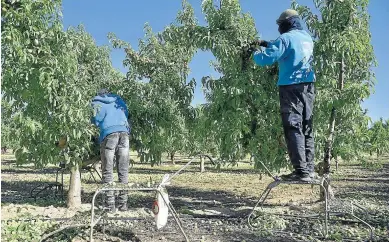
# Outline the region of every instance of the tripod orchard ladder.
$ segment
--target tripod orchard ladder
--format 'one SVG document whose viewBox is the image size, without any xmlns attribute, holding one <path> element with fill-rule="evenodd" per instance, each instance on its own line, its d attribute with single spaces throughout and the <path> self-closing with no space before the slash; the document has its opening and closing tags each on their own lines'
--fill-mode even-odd
<svg viewBox="0 0 389 242">
<path fill-rule="evenodd" d="M 185 232 L 183 228 L 182 222 L 177 213 L 174 207 L 169 200 L 166 200 L 162 193 L 163 187 L 170 185 L 170 181 L 176 176 L 178 175 L 185 169 L 195 160 L 197 156 L 203 156 L 208 157 L 207 155 L 201 154 L 197 154 L 188 162 L 172 175 L 165 174 L 164 178 L 163 178 L 161 183 L 156 187 L 137 187 L 137 188 L 129 186 L 123 186 L 119 187 L 117 186 L 105 186 L 96 190 L 94 194 L 92 199 L 91 210 L 90 233 L 90 241 L 93 241 L 93 229 L 99 222 L 103 218 L 104 214 L 95 219 L 95 204 L 97 195 L 107 191 L 135 191 L 154 192 L 157 194 L 161 195 L 165 205 L 167 206 L 172 215 L 175 222 L 179 228 L 186 241 L 189 242 L 189 239 Z M 215 165 L 215 163 L 211 160 L 212 164 Z"/>
<path fill-rule="evenodd" d="M 264 203 L 271 191 L 271 190 L 281 184 L 298 185 L 318 185 L 322 188 L 324 192 L 325 206 L 324 210 L 325 218 L 324 235 L 327 236 L 328 234 L 329 207 L 328 200 L 329 200 L 328 196 L 329 196 L 328 192 L 324 184 L 328 182 L 324 177 L 320 179 L 314 180 L 312 182 L 290 181 L 282 180 L 278 177 L 273 175 L 263 163 L 259 161 L 262 166 L 264 167 L 268 174 L 272 177 L 274 181 L 269 184 L 259 198 L 257 202 L 252 210 L 248 216 L 248 225 L 253 229 L 258 227 L 253 225 L 253 221 L 260 216 L 253 216 L 258 206 L 261 209 Z M 309 216 L 298 216 L 301 218 L 318 216 L 316 215 L 311 215 Z M 273 215 L 278 215 L 277 213 Z"/>
</svg>

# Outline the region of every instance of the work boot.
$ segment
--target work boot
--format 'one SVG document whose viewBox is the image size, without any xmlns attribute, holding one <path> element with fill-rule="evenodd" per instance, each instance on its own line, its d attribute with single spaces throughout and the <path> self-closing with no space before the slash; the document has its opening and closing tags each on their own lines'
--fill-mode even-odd
<svg viewBox="0 0 389 242">
<path fill-rule="evenodd" d="M 295 171 L 294 171 L 291 173 L 286 175 L 282 175 L 281 178 L 282 180 L 289 181 L 307 182 L 311 182 L 312 180 L 312 179 L 308 173 L 299 173 Z"/>
<path fill-rule="evenodd" d="M 119 195 L 118 204 L 119 211 L 123 212 L 128 211 L 127 203 L 128 199 L 128 192 L 124 191 L 120 191 Z"/>
<path fill-rule="evenodd" d="M 103 210 L 107 211 L 107 213 L 114 213 L 116 212 L 115 203 L 115 198 L 114 191 L 106 191 L 103 195 L 102 199 L 103 201 Z"/>
</svg>

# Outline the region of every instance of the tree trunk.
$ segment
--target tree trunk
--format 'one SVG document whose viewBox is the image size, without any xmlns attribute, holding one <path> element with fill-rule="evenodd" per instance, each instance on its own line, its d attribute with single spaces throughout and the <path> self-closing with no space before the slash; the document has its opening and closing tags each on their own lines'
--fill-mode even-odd
<svg viewBox="0 0 389 242">
<path fill-rule="evenodd" d="M 324 183 L 324 186 L 328 192 L 329 198 L 333 198 L 334 196 L 333 192 L 330 186 L 330 164 L 331 158 L 332 148 L 334 137 L 335 126 L 336 118 L 336 109 L 334 106 L 331 111 L 330 119 L 329 123 L 329 125 L 330 123 L 328 136 L 325 144 L 324 153 L 323 168 L 321 172 L 320 176 L 325 176 L 327 180 L 327 183 Z M 342 52 L 342 57 L 340 65 L 339 77 L 338 82 L 338 88 L 341 92 L 342 91 L 344 86 L 344 74 L 345 68 L 343 54 Z M 324 192 L 321 187 L 320 195 L 320 199 L 324 201 L 325 195 L 324 197 Z"/>
<path fill-rule="evenodd" d="M 200 156 L 200 171 L 201 173 L 205 172 L 205 166 L 204 157 L 202 156 Z"/>
<path fill-rule="evenodd" d="M 327 183 L 324 183 L 324 186 L 327 191 L 330 198 L 334 197 L 332 196 L 334 195 L 329 192 L 333 190 L 330 187 L 330 169 L 331 153 L 334 135 L 335 125 L 335 121 L 336 111 L 334 107 L 333 107 L 331 112 L 330 121 L 329 133 L 325 144 L 324 156 L 323 165 L 323 169 L 320 169 L 320 173 L 318 174 L 322 177 L 325 176 L 327 180 Z M 325 194 L 322 188 L 320 190 L 320 199 L 323 200 L 325 199 Z"/>
<path fill-rule="evenodd" d="M 175 159 L 174 161 L 175 152 L 174 151 L 170 153 L 170 159 L 173 165 L 175 165 Z"/>
<path fill-rule="evenodd" d="M 379 158 L 380 152 L 378 148 L 376 152 L 376 156 L 377 164 L 379 162 Z"/>
<path fill-rule="evenodd" d="M 338 156 L 336 156 L 335 159 L 336 167 L 336 171 L 338 171 Z"/>
<path fill-rule="evenodd" d="M 69 187 L 67 204 L 68 208 L 79 208 L 81 205 L 81 179 L 79 167 L 78 163 L 70 168 L 70 182 Z"/>
<path fill-rule="evenodd" d="M 330 117 L 330 123 L 329 132 L 325 145 L 324 156 L 322 173 L 321 176 L 325 174 L 329 174 L 330 170 L 331 153 L 334 135 L 335 126 L 335 122 L 336 110 L 333 106 Z"/>
</svg>

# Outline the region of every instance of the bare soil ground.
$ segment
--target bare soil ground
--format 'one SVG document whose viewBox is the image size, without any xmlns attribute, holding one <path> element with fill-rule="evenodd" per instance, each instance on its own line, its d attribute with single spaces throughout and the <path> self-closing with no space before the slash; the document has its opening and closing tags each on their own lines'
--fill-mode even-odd
<svg viewBox="0 0 389 242">
<path fill-rule="evenodd" d="M 170 200 L 182 219 L 184 229 L 191 241 L 346 241 L 346 238 L 352 238 L 356 241 L 363 241 L 368 237 L 368 231 L 363 224 L 330 221 L 330 232 L 327 240 L 322 237 L 323 220 L 289 219 L 268 215 L 260 217 L 257 222 L 264 229 L 260 231 L 250 229 L 247 222 L 247 216 L 261 194 L 272 179 L 265 175 L 259 180 L 260 174 L 254 170 L 249 163 L 241 163 L 236 167 L 225 167 L 218 170 L 209 166 L 204 173 L 199 173 L 199 165 L 196 163 L 174 178 L 168 190 Z M 67 210 L 65 200 L 54 196 L 54 190 L 45 191 L 37 200 L 30 197 L 30 192 L 34 187 L 55 181 L 56 166 L 39 169 L 30 164 L 17 166 L 12 155 L 4 155 L 1 164 L 1 201 L 2 241 L 38 241 L 42 236 L 62 226 L 78 224 L 89 224 L 92 195 L 101 184 L 94 182 L 87 173 L 83 173 L 83 205 L 77 211 Z M 381 165 L 374 168 L 356 163 L 341 163 L 338 171 L 334 171 L 332 183 L 336 198 L 331 204 L 331 210 L 342 211 L 351 211 L 351 202 L 357 203 L 366 208 L 368 213 L 355 209 L 356 214 L 374 227 L 375 241 L 389 241 L 389 160 L 387 156 L 381 161 Z M 143 192 L 134 192 L 129 194 L 129 203 L 130 211 L 111 215 L 96 227 L 94 235 L 95 241 L 185 241 L 170 215 L 167 226 L 157 231 L 151 209 L 156 194 Z M 319 187 L 306 185 L 280 185 L 272 191 L 265 203 L 265 211 L 293 214 L 306 214 L 323 211 L 323 203 L 318 201 L 319 195 Z M 164 174 L 170 174 L 181 168 L 185 159 L 175 165 L 168 164 L 153 167 L 149 165 L 136 163 L 130 172 L 130 182 L 146 187 L 158 185 Z M 89 228 L 70 228 L 53 236 L 47 241 L 88 241 Z M 68 186 L 69 175 L 65 173 L 65 192 Z M 270 232 L 277 229 L 280 232 Z"/>
</svg>

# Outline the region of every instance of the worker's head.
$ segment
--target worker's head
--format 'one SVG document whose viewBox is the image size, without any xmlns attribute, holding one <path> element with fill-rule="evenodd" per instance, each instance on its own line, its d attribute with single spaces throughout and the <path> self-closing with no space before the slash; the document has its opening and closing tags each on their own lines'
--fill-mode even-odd
<svg viewBox="0 0 389 242">
<path fill-rule="evenodd" d="M 300 16 L 299 16 L 298 12 L 292 9 L 288 9 L 281 13 L 281 14 L 277 20 L 276 21 L 279 27 L 278 26 L 278 31 L 282 34 L 294 29 L 298 29 L 302 30 L 302 28 L 300 20 Z"/>
</svg>

